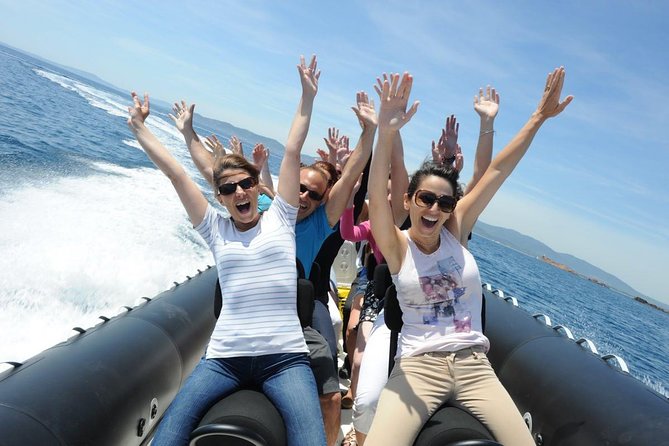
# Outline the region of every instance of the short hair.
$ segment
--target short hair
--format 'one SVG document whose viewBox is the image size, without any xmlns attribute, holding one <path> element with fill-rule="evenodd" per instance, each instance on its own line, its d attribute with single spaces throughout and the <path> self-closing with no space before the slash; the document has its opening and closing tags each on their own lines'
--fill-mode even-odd
<svg viewBox="0 0 669 446">
<path fill-rule="evenodd" d="M 236 154 L 226 154 L 214 157 L 213 175 L 214 183 L 218 183 L 220 179 L 226 176 L 225 171 L 233 169 L 240 169 L 248 172 L 251 177 L 252 177 L 258 182 L 260 173 L 256 166 L 248 161 L 243 156 Z"/>
<path fill-rule="evenodd" d="M 325 172 L 326 172 L 330 179 L 328 182 L 328 187 L 332 187 L 339 179 L 339 175 L 337 171 L 335 166 L 331 163 L 323 160 L 315 161 L 312 166 Z"/>
<path fill-rule="evenodd" d="M 462 189 L 458 182 L 459 176 L 459 172 L 451 166 L 445 166 L 440 164 L 436 164 L 431 161 L 425 161 L 415 173 L 411 176 L 407 190 L 407 194 L 410 198 L 415 193 L 423 179 L 429 176 L 436 176 L 445 179 L 451 186 L 454 192 L 454 196 L 458 201 L 463 195 Z"/>
</svg>

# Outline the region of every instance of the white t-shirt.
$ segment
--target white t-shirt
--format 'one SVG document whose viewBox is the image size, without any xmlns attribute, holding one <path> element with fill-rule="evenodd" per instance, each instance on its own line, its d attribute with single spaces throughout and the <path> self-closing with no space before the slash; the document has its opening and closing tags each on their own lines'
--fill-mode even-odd
<svg viewBox="0 0 669 446">
<path fill-rule="evenodd" d="M 403 325 L 398 345 L 397 357 L 415 356 L 429 352 L 452 352 L 474 346 L 482 346 L 488 351 L 489 342 L 482 332 L 481 312 L 482 308 L 482 290 L 479 272 L 475 259 L 453 236 L 447 229 L 442 228 L 440 234 L 440 246 L 434 253 L 426 254 L 422 253 L 408 235 L 408 231 L 402 231 L 408 240 L 408 246 L 404 261 L 398 274 L 392 276 L 397 292 L 398 301 L 403 312 Z"/>
<path fill-rule="evenodd" d="M 244 232 L 238 230 L 231 219 L 223 217 L 216 209 L 209 205 L 202 223 L 195 228 L 212 250 L 217 268 L 222 294 L 222 308 L 207 349 L 207 358 L 254 356 L 281 353 L 299 353 L 308 352 L 296 310 L 297 282 L 295 236 L 295 225 L 298 208 L 291 206 L 277 195 L 269 209 L 262 215 L 257 225 Z"/>
</svg>

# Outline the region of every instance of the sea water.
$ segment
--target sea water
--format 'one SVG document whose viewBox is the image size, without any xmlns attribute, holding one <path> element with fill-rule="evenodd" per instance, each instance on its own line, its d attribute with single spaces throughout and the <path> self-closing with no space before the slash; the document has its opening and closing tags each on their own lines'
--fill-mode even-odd
<svg viewBox="0 0 669 446">
<path fill-rule="evenodd" d="M 143 296 L 153 296 L 214 261 L 208 249 L 193 230 L 170 182 L 152 165 L 135 140 L 126 123 L 130 95 L 0 46 L 0 361 L 22 361 L 72 335 L 71 327 L 96 325 L 99 315 L 114 316 L 123 305 L 131 305 Z M 600 354 L 612 353 L 624 357 L 633 375 L 655 390 L 669 396 L 669 316 L 621 294 L 476 235 L 469 245 L 479 264 L 483 280 L 515 296 L 529 313 L 546 313 L 554 322 L 569 326 L 576 337 L 586 337 L 596 343 Z M 147 125 L 197 182 L 209 200 L 213 200 L 208 189 L 192 163 L 182 137 L 166 114 L 170 111 L 154 102 Z M 224 126 L 196 127 L 201 135 L 215 133 L 224 140 L 231 136 L 223 131 Z M 270 165 L 275 175 L 281 154 L 273 151 Z M 256 141 L 244 141 L 249 147 Z"/>
</svg>

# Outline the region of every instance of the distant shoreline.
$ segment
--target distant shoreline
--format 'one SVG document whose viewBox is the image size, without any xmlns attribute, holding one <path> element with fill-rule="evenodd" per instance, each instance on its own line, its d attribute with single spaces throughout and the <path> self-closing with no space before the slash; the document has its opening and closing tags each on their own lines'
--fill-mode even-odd
<svg viewBox="0 0 669 446">
<path fill-rule="evenodd" d="M 579 273 L 570 267 L 561 263 L 557 262 L 550 258 L 544 255 L 538 257 L 540 260 L 562 270 L 573 274 L 583 278 L 591 282 L 606 288 L 616 291 L 620 291 L 615 289 L 611 287 L 607 284 L 595 278 L 586 276 Z M 650 302 L 643 298 L 639 296 L 631 296 L 626 293 L 621 293 L 633 298 L 636 301 L 660 311 L 669 314 L 669 312 L 663 308 Z"/>
</svg>

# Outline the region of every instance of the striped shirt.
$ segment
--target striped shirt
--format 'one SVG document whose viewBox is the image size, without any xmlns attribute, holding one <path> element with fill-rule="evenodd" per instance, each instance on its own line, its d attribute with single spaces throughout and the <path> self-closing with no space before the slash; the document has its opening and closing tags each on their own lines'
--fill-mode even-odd
<svg viewBox="0 0 669 446">
<path fill-rule="evenodd" d="M 218 271 L 222 295 L 222 308 L 207 349 L 207 358 L 254 356 L 281 353 L 300 353 L 308 351 L 302 332 L 296 309 L 297 277 L 295 261 L 295 225 L 298 208 L 289 205 L 278 194 L 271 206 L 261 217 L 257 225 L 246 231 L 239 231 L 232 221 L 209 205 L 202 223 L 195 228 L 212 250 Z"/>
</svg>

